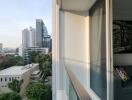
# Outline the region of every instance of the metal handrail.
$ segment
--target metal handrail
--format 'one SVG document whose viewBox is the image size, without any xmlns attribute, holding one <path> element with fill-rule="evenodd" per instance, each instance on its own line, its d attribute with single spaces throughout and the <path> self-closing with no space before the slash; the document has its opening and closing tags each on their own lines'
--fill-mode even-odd
<svg viewBox="0 0 132 100">
<path fill-rule="evenodd" d="M 78 96 L 78 100 L 93 100 L 91 98 L 85 89 L 81 84 L 74 74 L 69 68 L 65 67 L 67 73 L 71 83 L 72 83 L 73 87 L 74 88 L 76 93 Z"/>
</svg>

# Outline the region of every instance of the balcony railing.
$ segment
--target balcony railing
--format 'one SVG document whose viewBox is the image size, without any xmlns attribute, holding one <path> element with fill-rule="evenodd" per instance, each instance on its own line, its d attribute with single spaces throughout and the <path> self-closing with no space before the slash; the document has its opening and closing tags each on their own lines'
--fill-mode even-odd
<svg viewBox="0 0 132 100">
<path fill-rule="evenodd" d="M 75 96 L 74 100 L 92 100 L 87 92 L 81 84 L 72 71 L 69 68 L 66 67 L 65 68 L 68 75 L 68 77 L 71 85 L 70 88 L 72 88 L 72 91 L 73 91 L 74 96 Z M 70 98 L 70 97 L 69 97 Z M 71 97 L 72 98 L 72 97 Z M 76 98 L 76 99 L 75 99 Z M 71 100 L 71 99 L 70 100 Z"/>
</svg>

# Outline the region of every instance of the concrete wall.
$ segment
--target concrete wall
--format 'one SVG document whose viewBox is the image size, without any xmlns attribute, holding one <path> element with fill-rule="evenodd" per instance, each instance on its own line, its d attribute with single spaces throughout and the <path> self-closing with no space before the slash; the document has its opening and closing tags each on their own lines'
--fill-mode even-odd
<svg viewBox="0 0 132 100">
<path fill-rule="evenodd" d="M 64 38 L 62 42 L 64 43 L 64 51 L 63 49 L 64 54 L 64 58 L 65 66 L 69 67 L 74 73 L 79 80 L 85 88 L 88 87 L 88 81 L 89 77 L 88 73 L 89 67 L 89 58 L 88 60 L 89 54 L 89 42 L 88 25 L 88 18 L 87 16 L 83 16 L 72 13 L 66 12 L 64 12 L 64 33 L 61 34 L 64 34 Z M 85 13 L 88 14 L 88 12 Z"/>
<path fill-rule="evenodd" d="M 8 87 L 8 83 L 12 81 L 12 79 L 14 79 L 21 80 L 21 76 L 19 75 L 0 75 L 0 88 L 2 88 L 6 86 L 7 87 Z M 9 78 L 11 78 L 11 81 L 9 81 Z M 2 82 L 1 80 L 2 77 Z M 5 80 L 6 77 L 6 82 Z M 18 79 L 18 77 L 19 77 L 19 78 Z"/>
</svg>

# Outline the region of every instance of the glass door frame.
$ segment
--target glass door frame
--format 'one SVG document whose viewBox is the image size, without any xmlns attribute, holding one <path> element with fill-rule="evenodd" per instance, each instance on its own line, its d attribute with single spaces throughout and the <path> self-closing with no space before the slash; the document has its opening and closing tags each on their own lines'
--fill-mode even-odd
<svg viewBox="0 0 132 100">
<path fill-rule="evenodd" d="M 113 31 L 112 25 L 113 27 L 112 23 L 113 25 L 113 16 L 112 11 L 113 13 L 112 9 L 113 11 L 112 7 L 113 9 L 112 4 L 112 0 L 106 0 L 106 56 L 107 62 L 106 60 L 107 64 L 107 71 L 106 69 L 107 73 L 107 100 L 114 100 L 114 83 L 113 68 L 113 38 L 112 34 L 113 36 L 113 32 L 112 29 Z"/>
</svg>

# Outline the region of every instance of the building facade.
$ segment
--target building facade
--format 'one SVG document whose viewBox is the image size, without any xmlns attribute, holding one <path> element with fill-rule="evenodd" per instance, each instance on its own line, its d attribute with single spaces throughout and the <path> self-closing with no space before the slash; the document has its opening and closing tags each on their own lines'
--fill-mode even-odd
<svg viewBox="0 0 132 100">
<path fill-rule="evenodd" d="M 52 55 L 53 81 L 52 85 L 53 91 L 53 100 L 122 100 L 120 99 L 114 99 L 114 93 L 113 62 L 112 47 L 113 49 L 112 38 L 112 0 L 57 0 L 53 0 L 53 19 L 52 49 Z"/>
<path fill-rule="evenodd" d="M 30 31 L 28 29 L 24 29 L 22 32 L 22 52 L 24 60 L 24 63 L 27 64 L 28 64 L 29 60 L 28 55 L 28 49 L 30 46 Z"/>
<path fill-rule="evenodd" d="M 14 66 L 0 71 L 0 90 L 2 93 L 3 89 L 6 90 L 8 90 L 9 89 L 8 84 L 10 82 L 11 82 L 16 79 L 17 80 L 21 81 L 22 80 L 23 80 L 21 85 L 21 89 L 20 94 L 23 95 L 24 95 L 26 88 L 30 81 L 29 81 L 31 77 L 31 74 L 34 73 L 34 72 L 39 70 L 39 65 L 37 64 L 29 64 L 31 65 L 19 66 Z M 7 91 L 3 91 L 5 92 Z"/>
<path fill-rule="evenodd" d="M 36 32 L 35 28 L 30 27 L 29 31 L 30 33 L 30 42 L 29 45 L 30 43 L 29 47 L 35 47 L 36 45 Z"/>
<path fill-rule="evenodd" d="M 49 48 L 50 53 L 52 49 L 52 40 L 50 35 L 44 35 L 43 44 L 44 49 L 45 48 Z"/>
<path fill-rule="evenodd" d="M 43 46 L 43 32 L 44 24 L 42 19 L 36 19 L 36 46 L 41 47 Z"/>
<path fill-rule="evenodd" d="M 28 29 L 24 29 L 22 32 L 22 44 L 23 48 L 26 48 L 30 46 L 30 33 Z"/>
</svg>

